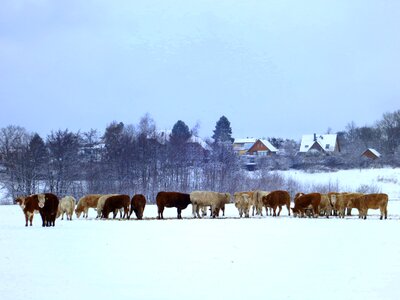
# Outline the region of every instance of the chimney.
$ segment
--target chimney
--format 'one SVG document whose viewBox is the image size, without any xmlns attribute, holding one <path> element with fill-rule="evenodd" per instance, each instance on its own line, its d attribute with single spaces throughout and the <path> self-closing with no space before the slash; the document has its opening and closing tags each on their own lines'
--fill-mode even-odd
<svg viewBox="0 0 400 300">
<path fill-rule="evenodd" d="M 314 142 L 318 141 L 317 140 L 316 133 L 314 133 Z"/>
</svg>

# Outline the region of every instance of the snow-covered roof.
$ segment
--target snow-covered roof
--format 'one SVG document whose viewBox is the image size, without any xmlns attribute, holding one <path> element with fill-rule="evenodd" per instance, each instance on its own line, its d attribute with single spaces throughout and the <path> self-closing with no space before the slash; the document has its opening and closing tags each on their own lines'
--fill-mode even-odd
<svg viewBox="0 0 400 300">
<path fill-rule="evenodd" d="M 307 135 L 303 135 L 302 138 L 299 152 L 306 152 L 310 150 L 316 141 L 319 144 L 323 150 L 327 152 L 331 152 L 335 151 L 337 138 L 337 134 L 326 134 L 322 135 L 318 134 L 311 134 Z"/>
<path fill-rule="evenodd" d="M 378 157 L 382 156 L 381 155 L 378 151 L 372 148 L 367 149 L 372 152 L 372 153 Z"/>
<path fill-rule="evenodd" d="M 257 140 L 258 139 L 252 138 L 243 138 L 239 139 L 234 139 L 233 146 L 234 151 L 245 151 L 249 150 L 252 146 Z"/>
<path fill-rule="evenodd" d="M 261 142 L 272 152 L 278 152 L 278 148 L 277 150 L 268 140 L 264 139 L 260 139 Z"/>
<path fill-rule="evenodd" d="M 381 154 L 376 150 L 372 148 L 368 148 L 364 153 L 367 151 L 370 151 L 372 153 L 377 157 L 381 157 Z"/>
<path fill-rule="evenodd" d="M 253 144 L 258 140 L 255 138 L 243 138 L 239 139 L 234 139 L 234 142 L 232 143 L 237 144 L 242 144 L 253 143 Z"/>
<path fill-rule="evenodd" d="M 265 139 L 247 138 L 243 138 L 241 139 L 235 139 L 233 143 L 235 152 L 236 151 L 239 151 L 248 150 L 255 144 L 257 140 L 259 140 L 272 152 L 276 152 L 278 151 L 269 141 Z"/>
</svg>

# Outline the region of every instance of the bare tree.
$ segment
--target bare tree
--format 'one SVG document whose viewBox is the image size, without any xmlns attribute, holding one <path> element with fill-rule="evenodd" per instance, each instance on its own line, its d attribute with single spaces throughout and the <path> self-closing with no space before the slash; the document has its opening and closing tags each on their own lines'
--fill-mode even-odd
<svg viewBox="0 0 400 300">
<path fill-rule="evenodd" d="M 0 130 L 0 157 L 3 168 L 2 173 L 3 181 L 10 197 L 14 198 L 19 195 L 24 194 L 30 194 L 32 187 L 27 179 L 29 178 L 28 153 L 30 136 L 24 128 L 11 125 Z"/>
<path fill-rule="evenodd" d="M 79 133 L 73 133 L 67 130 L 60 130 L 51 133 L 47 138 L 47 146 L 49 150 L 49 159 L 47 177 L 47 184 L 46 189 L 59 195 L 64 195 L 71 192 L 74 186 L 73 185 L 78 182 L 82 177 L 80 167 L 79 152 L 81 148 L 81 138 Z"/>
</svg>

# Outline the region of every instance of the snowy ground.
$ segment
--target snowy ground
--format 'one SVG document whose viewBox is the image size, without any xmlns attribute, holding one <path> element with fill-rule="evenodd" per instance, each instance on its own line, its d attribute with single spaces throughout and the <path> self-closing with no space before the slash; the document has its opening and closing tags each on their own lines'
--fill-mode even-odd
<svg viewBox="0 0 400 300">
<path fill-rule="evenodd" d="M 156 207 L 150 204 L 146 208 L 144 221 L 95 220 L 93 209 L 88 220 L 76 219 L 69 221 L 58 219 L 54 228 L 42 228 L 39 215 L 35 215 L 33 227 L 25 228 L 23 214 L 18 206 L 0 206 L 0 300 L 29 299 L 247 299 L 399 299 L 400 291 L 400 201 L 391 201 L 388 208 L 389 220 L 379 220 L 378 211 L 371 211 L 368 220 L 359 220 L 356 216 L 343 219 L 296 219 L 288 216 L 285 207 L 280 218 L 267 217 L 244 219 L 238 219 L 235 207 L 231 203 L 227 208 L 226 219 L 191 219 L 191 205 L 183 213 L 184 220 L 176 220 L 176 210 L 171 208 L 165 211 L 166 220 L 155 220 Z"/>
<path fill-rule="evenodd" d="M 382 168 L 378 169 L 363 169 L 341 170 L 333 172 L 309 173 L 297 170 L 279 171 L 275 172 L 287 178 L 290 178 L 305 186 L 309 185 L 312 191 L 318 191 L 312 188 L 319 185 L 331 186 L 331 190 L 353 192 L 363 186 L 368 186 L 379 190 L 377 192 L 387 193 L 390 199 L 400 200 L 400 168 Z"/>
</svg>

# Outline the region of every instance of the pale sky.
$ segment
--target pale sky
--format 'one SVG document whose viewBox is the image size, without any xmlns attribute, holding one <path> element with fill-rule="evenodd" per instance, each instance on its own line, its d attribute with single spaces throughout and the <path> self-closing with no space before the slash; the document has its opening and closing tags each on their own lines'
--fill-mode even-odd
<svg viewBox="0 0 400 300">
<path fill-rule="evenodd" d="M 353 120 L 358 126 L 372 125 L 386 113 L 400 109 L 400 0 L 302 0 L 201 0 L 92 1 L 78 0 L 0 0 L 0 126 L 18 125 L 45 137 L 52 130 L 65 129 L 86 131 L 93 127 L 101 132 L 114 120 L 136 125 L 142 116 L 149 113 L 160 129 L 170 129 L 179 120 L 183 120 L 190 128 L 200 122 L 200 137 L 211 137 L 217 121 L 223 114 L 230 120 L 234 137 L 278 137 L 300 139 L 302 134 L 323 133 L 330 127 L 334 132 L 342 130 Z"/>
</svg>

